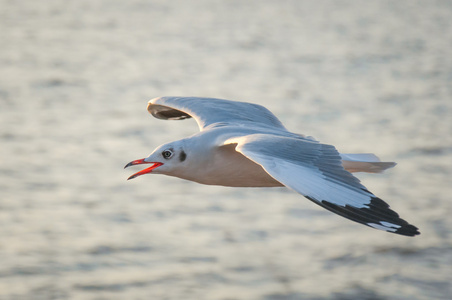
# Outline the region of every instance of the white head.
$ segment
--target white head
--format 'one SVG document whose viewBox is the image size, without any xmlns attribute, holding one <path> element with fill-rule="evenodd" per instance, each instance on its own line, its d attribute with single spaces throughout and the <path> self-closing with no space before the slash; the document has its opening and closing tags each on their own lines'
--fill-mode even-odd
<svg viewBox="0 0 452 300">
<path fill-rule="evenodd" d="M 135 160 L 127 164 L 124 168 L 134 165 L 143 164 L 153 164 L 153 165 L 145 169 L 134 174 L 128 178 L 128 180 L 152 172 L 158 174 L 175 175 L 182 166 L 186 161 L 187 157 L 187 153 L 184 149 L 185 144 L 183 139 L 175 142 L 168 143 L 160 146 L 153 151 L 148 157 L 141 159 Z"/>
</svg>

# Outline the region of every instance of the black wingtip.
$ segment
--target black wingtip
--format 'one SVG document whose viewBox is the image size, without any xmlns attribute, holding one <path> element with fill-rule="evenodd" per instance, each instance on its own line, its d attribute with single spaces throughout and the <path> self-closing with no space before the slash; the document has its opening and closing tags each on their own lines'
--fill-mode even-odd
<svg viewBox="0 0 452 300">
<path fill-rule="evenodd" d="M 417 227 L 413 225 L 409 224 L 408 225 L 402 226 L 403 227 L 397 229 L 394 233 L 406 236 L 413 236 L 420 235 L 420 233 Z"/>
<path fill-rule="evenodd" d="M 325 208 L 333 212 L 346 218 L 370 227 L 388 232 L 406 236 L 415 236 L 420 234 L 420 233 L 417 227 L 400 218 L 398 214 L 389 208 L 389 205 L 378 197 L 371 197 L 370 203 L 365 207 L 358 208 L 350 205 L 346 205 L 344 206 L 335 204 L 324 200 L 320 201 L 308 196 L 307 198 Z"/>
<path fill-rule="evenodd" d="M 375 196 L 371 198 L 369 206 L 369 210 L 378 218 L 380 218 L 380 223 L 388 223 L 395 224 L 389 229 L 385 231 L 406 236 L 415 236 L 420 234 L 420 233 L 417 227 L 408 223 L 408 222 L 403 219 L 399 217 L 398 213 L 390 209 L 389 205 L 385 201 Z M 397 227 L 397 229 L 394 228 Z"/>
</svg>

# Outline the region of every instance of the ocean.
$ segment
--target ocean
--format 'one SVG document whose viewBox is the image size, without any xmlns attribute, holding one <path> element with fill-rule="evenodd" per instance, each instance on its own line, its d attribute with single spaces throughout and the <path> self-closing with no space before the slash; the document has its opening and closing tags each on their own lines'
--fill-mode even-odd
<svg viewBox="0 0 452 300">
<path fill-rule="evenodd" d="M 365 300 L 452 299 L 452 1 L 221 1 L 217 0 L 171 1 L 118 0 L 78 1 L 0 1 L 0 299 L 152 299 L 241 300 L 350 299 Z M 392 206 L 403 218 L 420 228 L 421 235 L 411 238 L 372 229 L 334 215 L 287 188 L 234 188 L 206 186 L 161 175 L 145 175 L 131 181 L 125 179 L 140 168 L 122 170 L 127 162 L 147 156 L 157 146 L 198 132 L 196 121 L 161 121 L 146 113 L 147 100 L 160 96 L 203 96 L 250 102 L 266 106 L 293 132 L 309 135 L 346 153 L 374 153 L 385 161 L 396 161 L 398 165 L 382 174 L 356 174 L 367 188 Z"/>
</svg>

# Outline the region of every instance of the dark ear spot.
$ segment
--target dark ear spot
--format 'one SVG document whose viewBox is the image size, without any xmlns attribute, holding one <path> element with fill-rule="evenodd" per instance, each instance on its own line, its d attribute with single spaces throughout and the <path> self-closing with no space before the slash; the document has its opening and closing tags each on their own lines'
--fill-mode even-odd
<svg viewBox="0 0 452 300">
<path fill-rule="evenodd" d="M 186 156 L 186 153 L 182 150 L 179 157 L 180 161 L 183 162 L 186 158 L 187 154 Z"/>
</svg>

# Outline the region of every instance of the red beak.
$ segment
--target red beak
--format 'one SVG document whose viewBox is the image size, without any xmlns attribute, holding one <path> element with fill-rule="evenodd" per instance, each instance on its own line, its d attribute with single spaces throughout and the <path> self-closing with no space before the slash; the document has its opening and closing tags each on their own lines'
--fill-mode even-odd
<svg viewBox="0 0 452 300">
<path fill-rule="evenodd" d="M 139 160 L 135 160 L 127 164 L 124 168 L 126 168 L 133 165 L 144 164 L 153 164 L 152 166 L 147 168 L 132 175 L 126 180 L 129 180 L 135 178 L 141 175 L 143 175 L 149 173 L 154 169 L 162 165 L 163 165 L 163 163 L 157 162 L 148 162 L 143 159 L 137 159 Z"/>
</svg>

